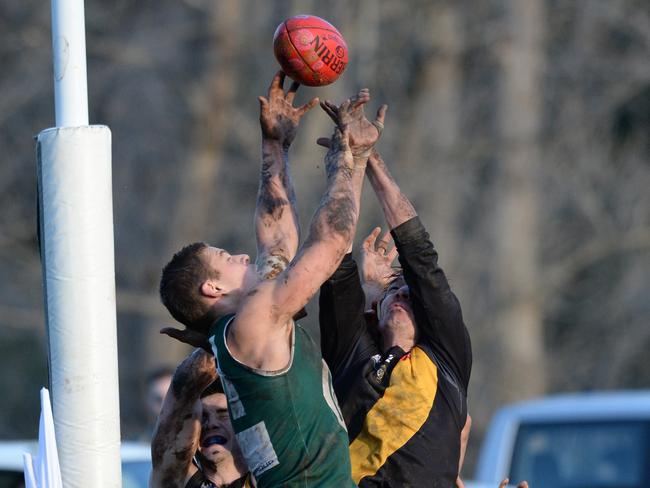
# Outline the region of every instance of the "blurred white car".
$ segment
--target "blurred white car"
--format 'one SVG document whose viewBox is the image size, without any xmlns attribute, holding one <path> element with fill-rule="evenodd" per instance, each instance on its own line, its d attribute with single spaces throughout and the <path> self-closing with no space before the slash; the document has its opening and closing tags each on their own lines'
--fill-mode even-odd
<svg viewBox="0 0 650 488">
<path fill-rule="evenodd" d="M 122 442 L 121 447 L 122 471 L 122 488 L 147 488 L 151 467 L 150 445 L 146 443 L 132 442 Z M 33 455 L 37 455 L 38 445 L 37 441 L 15 441 L 0 441 L 0 488 L 19 488 L 24 487 L 23 462 L 23 453 L 28 452 Z"/>
<path fill-rule="evenodd" d="M 526 479 L 532 488 L 644 488 L 650 485 L 650 390 L 641 391 L 585 393 L 557 395 L 503 407 L 495 416 L 483 443 L 475 476 L 476 481 L 496 488 L 500 480 L 508 477 L 513 482 Z"/>
<path fill-rule="evenodd" d="M 498 484 L 496 487 L 494 484 L 490 483 L 480 483 L 480 482 L 464 480 L 465 488 L 498 488 Z"/>
</svg>

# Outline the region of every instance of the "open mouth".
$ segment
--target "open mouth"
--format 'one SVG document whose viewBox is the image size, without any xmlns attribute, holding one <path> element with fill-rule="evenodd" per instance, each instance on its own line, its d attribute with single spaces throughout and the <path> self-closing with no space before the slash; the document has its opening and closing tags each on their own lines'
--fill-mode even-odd
<svg viewBox="0 0 650 488">
<path fill-rule="evenodd" d="M 215 434 L 215 435 L 208 436 L 204 438 L 201 442 L 201 446 L 205 448 L 214 445 L 222 445 L 226 444 L 227 440 L 224 436 L 219 435 Z"/>
</svg>

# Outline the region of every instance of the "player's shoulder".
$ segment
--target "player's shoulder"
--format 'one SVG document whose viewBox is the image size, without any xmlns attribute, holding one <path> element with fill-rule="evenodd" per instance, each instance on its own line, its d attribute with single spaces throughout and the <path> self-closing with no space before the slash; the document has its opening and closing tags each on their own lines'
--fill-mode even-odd
<svg viewBox="0 0 650 488">
<path fill-rule="evenodd" d="M 279 312 L 278 305 L 275 300 L 274 291 L 278 285 L 278 277 L 270 280 L 261 281 L 251 288 L 244 292 L 244 296 L 237 309 L 233 323 L 235 328 L 245 326 L 244 324 L 254 324 L 255 328 L 266 323 L 273 323 L 278 321 Z"/>
</svg>

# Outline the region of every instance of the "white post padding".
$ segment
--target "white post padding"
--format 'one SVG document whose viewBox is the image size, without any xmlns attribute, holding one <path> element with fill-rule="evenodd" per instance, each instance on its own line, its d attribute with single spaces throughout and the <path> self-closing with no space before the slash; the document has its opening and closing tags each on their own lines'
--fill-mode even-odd
<svg viewBox="0 0 650 488">
<path fill-rule="evenodd" d="M 86 58 L 85 27 L 84 0 L 52 0 L 51 4 L 52 20 L 52 34 L 54 69 L 55 114 L 57 127 L 71 127 L 88 125 L 87 63 Z"/>
<path fill-rule="evenodd" d="M 111 161 L 111 132 L 105 125 L 46 129 L 38 135 L 38 167 L 40 230 L 49 348 L 50 374 L 56 435 L 63 483 L 67 487 L 121 487 L 119 402 L 118 383 Z"/>
</svg>

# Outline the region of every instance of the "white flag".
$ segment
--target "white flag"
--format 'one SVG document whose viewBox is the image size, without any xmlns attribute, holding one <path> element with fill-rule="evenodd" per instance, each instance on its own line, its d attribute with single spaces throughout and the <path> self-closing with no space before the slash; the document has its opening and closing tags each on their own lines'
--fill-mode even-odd
<svg viewBox="0 0 650 488">
<path fill-rule="evenodd" d="M 38 488 L 35 477 L 33 459 L 31 453 L 24 453 L 23 456 L 24 468 L 25 488 Z"/>
<path fill-rule="evenodd" d="M 26 488 L 62 488 L 62 483 L 55 434 L 54 425 L 49 393 L 46 388 L 41 388 L 41 413 L 39 427 L 39 438 L 38 455 L 34 458 L 28 454 L 24 454 Z"/>
</svg>

